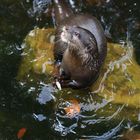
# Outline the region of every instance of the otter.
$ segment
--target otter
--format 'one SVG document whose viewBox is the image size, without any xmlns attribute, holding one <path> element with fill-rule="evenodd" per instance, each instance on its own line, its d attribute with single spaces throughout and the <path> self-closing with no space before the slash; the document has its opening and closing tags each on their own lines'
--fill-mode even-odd
<svg viewBox="0 0 140 140">
<path fill-rule="evenodd" d="M 85 88 L 91 85 L 98 77 L 102 66 L 106 57 L 107 51 L 107 43 L 103 28 L 97 18 L 92 16 L 93 15 L 85 14 L 75 14 L 66 2 L 67 1 L 57 0 L 53 0 L 54 6 L 54 16 L 56 27 L 56 35 L 54 49 L 55 66 L 58 70 L 58 71 L 59 72 L 55 73 L 55 78 L 59 79 L 60 82 L 62 87 L 81 88 Z"/>
</svg>

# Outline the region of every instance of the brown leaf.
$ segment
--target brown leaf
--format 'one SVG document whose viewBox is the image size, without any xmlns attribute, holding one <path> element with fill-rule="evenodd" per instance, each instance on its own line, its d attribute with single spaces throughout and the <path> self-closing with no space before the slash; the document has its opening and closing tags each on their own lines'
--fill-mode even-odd
<svg viewBox="0 0 140 140">
<path fill-rule="evenodd" d="M 77 100 L 75 99 L 70 100 L 68 101 L 72 104 L 69 106 L 64 108 L 65 111 L 67 116 L 71 117 L 75 117 L 73 116 L 80 113 L 80 109 L 81 109 L 79 104 Z"/>
<path fill-rule="evenodd" d="M 26 128 L 22 128 L 18 131 L 17 136 L 17 138 L 20 139 L 22 138 L 27 130 Z"/>
</svg>

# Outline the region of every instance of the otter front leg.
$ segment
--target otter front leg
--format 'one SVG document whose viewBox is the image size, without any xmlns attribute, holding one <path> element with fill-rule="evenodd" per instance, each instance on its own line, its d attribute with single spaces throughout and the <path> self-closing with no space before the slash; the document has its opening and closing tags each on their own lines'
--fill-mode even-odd
<svg viewBox="0 0 140 140">
<path fill-rule="evenodd" d="M 61 82 L 61 81 L 65 80 L 69 80 L 70 78 L 71 77 L 67 76 L 61 66 L 61 62 L 59 61 L 57 61 L 54 66 L 53 75 L 54 79 L 56 79 Z"/>
<path fill-rule="evenodd" d="M 58 61 L 56 62 L 55 62 L 53 71 L 53 75 L 54 79 L 60 79 L 60 75 L 61 77 L 60 72 L 61 63 L 62 62 Z"/>
</svg>

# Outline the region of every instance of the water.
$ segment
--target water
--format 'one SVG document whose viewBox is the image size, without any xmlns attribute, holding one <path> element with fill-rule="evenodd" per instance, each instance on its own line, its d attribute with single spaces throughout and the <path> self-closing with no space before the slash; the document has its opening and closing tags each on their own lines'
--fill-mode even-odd
<svg viewBox="0 0 140 140">
<path fill-rule="evenodd" d="M 131 84 L 130 80 L 136 79 L 139 68 L 137 64 L 129 65 L 131 62 L 124 63 L 123 56 L 127 56 L 128 53 L 120 48 L 116 50 L 122 52 L 122 57 L 116 51 L 112 53 L 112 62 L 108 58 L 106 66 L 103 70 L 102 76 L 108 72 L 106 80 L 102 85 L 100 90 L 95 94 L 95 86 L 92 91 L 88 90 L 78 90 L 64 89 L 60 91 L 52 86 L 51 81 L 52 80 L 50 76 L 35 69 L 30 69 L 30 63 L 27 63 L 25 72 L 29 67 L 29 71 L 19 80 L 17 77 L 24 57 L 30 55 L 30 51 L 26 50 L 23 44 L 24 40 L 31 30 L 38 27 L 53 28 L 53 21 L 48 13 L 47 19 L 44 14 L 41 14 L 43 10 L 39 9 L 45 4 L 41 5 L 37 10 L 33 5 L 32 1 L 22 0 L 23 1 L 13 0 L 1 0 L 0 5 L 0 140 L 16 140 L 18 132 L 21 128 L 26 128 L 26 132 L 22 139 L 29 140 L 60 139 L 93 139 L 97 140 L 120 139 L 124 134 L 124 137 L 128 136 L 132 139 L 137 136 L 139 138 L 140 127 L 139 92 L 140 94 L 139 85 L 139 80 Z M 140 5 L 138 0 L 131 1 L 123 0 L 110 0 L 94 6 L 90 4 L 85 3 L 85 1 L 70 1 L 75 11 L 88 12 L 98 17 L 112 41 L 116 43 L 124 42 L 124 44 L 128 43 L 125 47 L 131 44 L 135 49 L 135 55 L 136 63 L 140 63 L 139 51 L 140 52 L 139 46 L 140 34 L 140 21 L 139 17 L 140 13 L 139 6 Z M 77 112 L 73 115 L 66 114 L 66 110 L 68 110 L 72 103 L 75 104 L 74 108 L 77 108 Z M 120 67 L 116 68 L 118 60 L 121 60 L 124 69 L 126 63 L 128 68 L 123 74 L 118 72 L 122 70 Z M 117 81 L 113 75 L 120 75 Z M 109 70 L 106 68 L 114 68 L 114 71 Z M 116 99 L 113 93 L 117 93 Z M 132 78 L 130 72 L 134 73 Z M 37 54 L 42 56 L 42 52 Z M 119 98 L 123 98 L 123 100 L 117 99 Z M 120 93 L 122 90 L 124 94 Z M 132 69 L 133 66 L 136 70 Z M 123 89 L 122 85 L 124 85 L 124 89 Z"/>
</svg>

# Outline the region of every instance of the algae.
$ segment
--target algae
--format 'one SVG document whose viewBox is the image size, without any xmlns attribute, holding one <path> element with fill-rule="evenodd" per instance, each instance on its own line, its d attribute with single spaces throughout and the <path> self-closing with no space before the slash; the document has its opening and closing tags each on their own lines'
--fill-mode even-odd
<svg viewBox="0 0 140 140">
<path fill-rule="evenodd" d="M 136 62 L 133 55 L 133 46 L 131 42 L 132 41 L 126 41 L 126 44 L 124 44 L 108 43 L 108 48 L 107 57 L 104 65 L 101 71 L 101 73 L 99 79 L 92 85 L 90 89 L 93 94 L 97 94 L 110 102 L 119 104 L 123 104 L 128 105 L 132 107 L 140 107 L 140 74 L 139 76 L 140 67 Z M 54 29 L 39 29 L 37 28 L 30 32 L 26 37 L 23 44 L 24 48 L 22 61 L 19 70 L 17 78 L 19 80 L 21 80 L 25 78 L 29 72 L 32 72 L 39 75 L 43 74 L 51 76 L 53 69 L 53 64 L 54 60 L 53 55 L 53 48 L 54 44 L 53 42 L 55 31 Z M 73 92 L 79 94 L 79 90 Z M 64 90 L 63 94 L 68 91 Z M 69 89 L 67 89 L 72 92 L 74 91 Z"/>
<path fill-rule="evenodd" d="M 108 44 L 108 53 L 105 64 L 101 72 L 101 75 L 97 82 L 92 87 L 92 92 L 95 93 L 99 93 L 97 94 L 109 100 L 111 100 L 115 103 L 123 104 L 128 105 L 134 106 L 139 108 L 140 106 L 140 79 L 140 74 L 139 76 L 140 67 L 136 62 L 133 55 L 133 47 L 131 42 L 129 40 L 126 45 L 112 44 Z"/>
<path fill-rule="evenodd" d="M 52 73 L 53 67 L 53 60 L 54 62 L 53 53 L 53 45 L 54 33 L 54 29 L 41 29 L 37 28 L 33 30 L 29 32 L 29 33 L 26 37 L 22 46 L 23 46 L 24 50 L 22 54 L 23 58 L 22 59 L 21 66 L 20 66 L 18 74 L 17 79 L 21 79 L 20 80 L 30 72 L 30 71 L 35 73 L 38 74 L 44 74 L 49 75 Z"/>
</svg>

